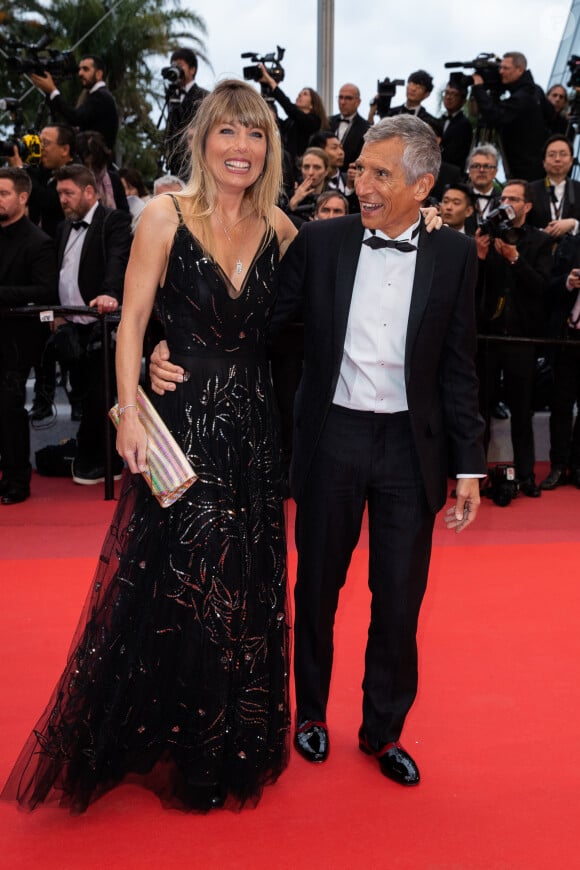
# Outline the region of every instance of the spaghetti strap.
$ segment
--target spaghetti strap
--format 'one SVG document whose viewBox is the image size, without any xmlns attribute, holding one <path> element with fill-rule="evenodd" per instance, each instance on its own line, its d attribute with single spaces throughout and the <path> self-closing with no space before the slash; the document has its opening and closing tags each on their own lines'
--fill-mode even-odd
<svg viewBox="0 0 580 870">
<path fill-rule="evenodd" d="M 178 199 L 174 194 L 170 193 L 169 195 L 172 200 L 178 216 L 179 223 L 179 227 L 184 226 L 185 224 L 183 217 L 180 205 Z"/>
</svg>

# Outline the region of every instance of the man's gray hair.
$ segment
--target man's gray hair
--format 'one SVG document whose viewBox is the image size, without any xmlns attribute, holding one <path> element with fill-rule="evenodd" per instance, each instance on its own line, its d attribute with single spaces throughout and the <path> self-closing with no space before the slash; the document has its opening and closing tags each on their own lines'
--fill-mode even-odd
<svg viewBox="0 0 580 870">
<path fill-rule="evenodd" d="M 174 190 L 184 190 L 185 184 L 182 179 L 174 175 L 167 174 L 167 175 L 154 179 L 153 190 L 154 195 L 157 195 L 159 191 L 168 187 Z"/>
<path fill-rule="evenodd" d="M 497 167 L 499 160 L 499 154 L 496 148 L 491 144 L 483 144 L 476 147 L 470 152 L 467 162 L 467 167 L 468 169 L 473 158 L 478 155 L 482 155 L 494 161 Z"/>
<path fill-rule="evenodd" d="M 441 154 L 436 135 L 429 125 L 413 115 L 403 114 L 383 119 L 373 126 L 369 128 L 364 137 L 365 143 L 369 144 L 394 138 L 398 138 L 402 140 L 404 147 L 402 162 L 406 183 L 410 185 L 415 183 L 419 178 L 428 173 L 437 178 L 441 164 Z"/>
</svg>

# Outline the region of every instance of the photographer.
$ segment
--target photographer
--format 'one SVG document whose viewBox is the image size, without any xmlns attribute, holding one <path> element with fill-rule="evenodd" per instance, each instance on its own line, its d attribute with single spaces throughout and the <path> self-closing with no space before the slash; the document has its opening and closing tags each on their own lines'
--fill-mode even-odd
<svg viewBox="0 0 580 870">
<path fill-rule="evenodd" d="M 167 158 L 167 166 L 170 172 L 186 180 L 189 176 L 189 154 L 187 146 L 183 141 L 183 134 L 194 119 L 200 103 L 208 95 L 208 91 L 198 86 L 195 81 L 198 67 L 198 60 L 194 51 L 188 48 L 179 48 L 172 53 L 169 67 L 162 70 L 162 76 L 172 83 L 167 87 L 168 117 L 165 135 L 165 142 Z"/>
<path fill-rule="evenodd" d="M 472 95 L 483 121 L 499 133 L 503 146 L 504 168 L 508 178 L 516 177 L 531 181 L 540 177 L 542 173 L 541 157 L 543 144 L 549 135 L 549 125 L 554 116 L 554 109 L 547 100 L 541 88 L 535 84 L 532 75 L 527 69 L 527 58 L 519 52 L 504 53 L 499 68 L 501 82 L 510 95 L 507 99 L 497 101 L 487 89 L 483 77 L 475 71 L 473 77 Z"/>
<path fill-rule="evenodd" d="M 525 223 L 532 205 L 529 184 L 524 180 L 510 180 L 500 196 L 500 214 L 491 215 L 477 230 L 475 236 L 479 263 L 476 296 L 479 332 L 486 335 L 533 337 L 542 336 L 544 329 L 544 296 L 550 274 L 552 241 L 547 234 Z M 532 424 L 535 359 L 535 344 L 483 341 L 478 351 L 478 373 L 480 381 L 480 410 L 486 422 L 486 449 L 489 443 L 490 415 L 496 400 L 495 389 L 499 374 L 503 370 L 506 401 L 511 411 L 511 436 L 516 474 L 521 492 L 530 497 L 538 497 L 541 492 L 535 481 L 534 470 L 535 455 Z"/>
<path fill-rule="evenodd" d="M 51 115 L 60 115 L 71 125 L 77 127 L 81 130 L 95 130 L 101 133 L 108 147 L 114 152 L 119 123 L 118 111 L 113 96 L 106 87 L 104 65 L 100 58 L 94 55 L 83 55 L 78 66 L 78 75 L 85 93 L 85 99 L 75 107 L 67 106 L 50 73 L 46 70 L 45 75 L 29 74 L 33 84 L 48 96 Z"/>
<path fill-rule="evenodd" d="M 316 91 L 311 88 L 306 87 L 301 90 L 294 104 L 281 89 L 276 81 L 269 73 L 263 63 L 259 63 L 262 75 L 259 81 L 269 87 L 273 98 L 282 108 L 288 117 L 279 122 L 283 146 L 289 153 L 296 171 L 298 159 L 305 153 L 311 135 L 321 129 L 329 130 L 329 121 L 320 96 Z"/>
</svg>

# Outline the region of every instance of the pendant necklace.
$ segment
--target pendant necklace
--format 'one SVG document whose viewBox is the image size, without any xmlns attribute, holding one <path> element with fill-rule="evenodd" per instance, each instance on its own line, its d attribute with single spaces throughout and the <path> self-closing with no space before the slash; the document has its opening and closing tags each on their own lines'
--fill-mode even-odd
<svg viewBox="0 0 580 870">
<path fill-rule="evenodd" d="M 237 220 L 237 221 L 228 228 L 221 219 L 217 211 L 213 211 L 229 243 L 232 244 L 232 239 L 228 231 L 233 229 L 240 223 L 247 218 L 249 214 L 245 215 Z M 238 254 L 235 265 L 235 271 L 238 275 L 242 273 L 243 265 L 240 254 Z"/>
</svg>

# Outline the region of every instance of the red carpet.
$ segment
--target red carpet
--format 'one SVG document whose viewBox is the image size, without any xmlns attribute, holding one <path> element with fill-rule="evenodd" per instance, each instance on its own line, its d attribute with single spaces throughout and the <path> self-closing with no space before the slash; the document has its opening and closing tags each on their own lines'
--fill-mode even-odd
<svg viewBox="0 0 580 870">
<path fill-rule="evenodd" d="M 382 778 L 374 761 L 357 751 L 356 736 L 360 713 L 362 660 L 368 609 L 365 574 L 367 555 L 365 533 L 355 555 L 337 619 L 336 663 L 329 714 L 332 748 L 328 764 L 313 768 L 293 753 L 289 769 L 276 785 L 267 789 L 258 808 L 237 814 L 221 812 L 202 817 L 163 811 L 155 797 L 135 787 L 122 787 L 101 800 L 80 818 L 52 809 L 24 815 L 10 805 L 0 804 L 1 865 L 12 870 L 173 867 L 332 870 L 373 867 L 418 870 L 488 870 L 492 868 L 569 868 L 579 866 L 576 831 L 580 778 L 578 662 L 580 658 L 580 492 L 567 487 L 533 501 L 521 497 L 505 510 L 485 502 L 475 528 L 460 536 L 447 533 L 438 519 L 431 579 L 420 629 L 421 691 L 405 728 L 404 742 L 421 766 L 423 780 L 419 788 L 406 790 Z M 114 506 L 101 500 L 102 493 L 63 481 L 34 480 L 34 499 L 0 511 L 0 569 L 2 581 L 0 686 L 3 702 L 0 712 L 0 781 L 4 781 L 16 754 L 47 699 L 62 666 L 91 577 L 101 538 Z"/>
</svg>

